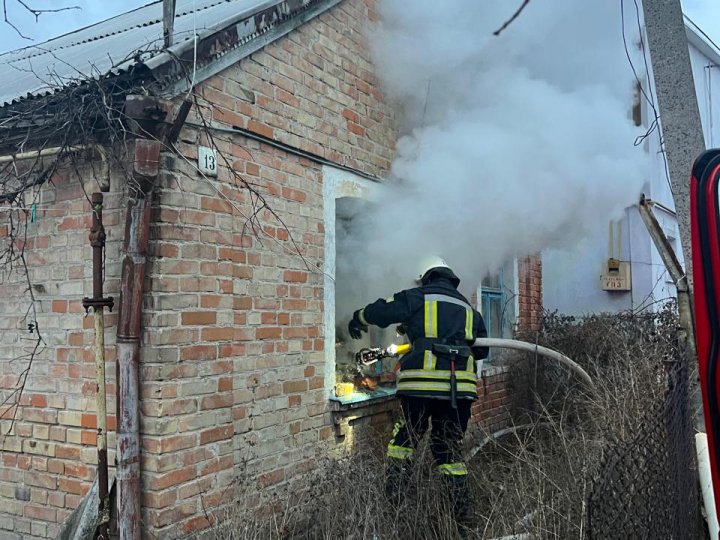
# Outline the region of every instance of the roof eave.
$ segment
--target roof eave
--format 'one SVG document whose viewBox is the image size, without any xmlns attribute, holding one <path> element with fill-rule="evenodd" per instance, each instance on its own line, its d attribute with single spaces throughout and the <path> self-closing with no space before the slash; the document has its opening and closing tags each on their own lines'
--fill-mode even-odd
<svg viewBox="0 0 720 540">
<path fill-rule="evenodd" d="M 696 48 L 716 65 L 720 65 L 720 50 L 717 46 L 702 30 L 696 23 L 686 15 L 684 15 L 685 30 L 688 42 Z"/>
<path fill-rule="evenodd" d="M 187 40 L 172 47 L 145 62 L 145 66 L 151 70 L 159 84 L 159 96 L 169 99 L 187 91 L 190 87 L 210 78 L 283 36 L 338 4 L 343 0 L 272 0 L 254 9 L 245 11 L 198 36 L 198 40 Z"/>
</svg>

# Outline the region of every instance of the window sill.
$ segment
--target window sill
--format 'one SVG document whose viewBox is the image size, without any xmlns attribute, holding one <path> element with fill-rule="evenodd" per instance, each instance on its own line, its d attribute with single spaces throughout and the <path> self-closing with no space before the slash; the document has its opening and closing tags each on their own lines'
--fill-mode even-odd
<svg viewBox="0 0 720 540">
<path fill-rule="evenodd" d="M 397 388 L 393 387 L 380 387 L 371 392 L 354 392 L 350 395 L 339 397 L 334 396 L 330 398 L 331 411 L 345 411 L 369 407 L 394 399 Z"/>
</svg>

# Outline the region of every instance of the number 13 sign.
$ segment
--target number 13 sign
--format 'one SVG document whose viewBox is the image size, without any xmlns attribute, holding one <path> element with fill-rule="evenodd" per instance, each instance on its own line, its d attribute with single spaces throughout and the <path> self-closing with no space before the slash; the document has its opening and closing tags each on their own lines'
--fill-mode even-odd
<svg viewBox="0 0 720 540">
<path fill-rule="evenodd" d="M 200 172 L 208 176 L 217 176 L 217 158 L 215 149 L 202 146 L 198 146 L 198 167 Z"/>
</svg>

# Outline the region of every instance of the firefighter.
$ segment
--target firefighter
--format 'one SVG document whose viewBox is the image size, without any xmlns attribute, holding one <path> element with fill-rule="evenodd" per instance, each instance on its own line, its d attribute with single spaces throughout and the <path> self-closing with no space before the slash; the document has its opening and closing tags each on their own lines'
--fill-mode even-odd
<svg viewBox="0 0 720 540">
<path fill-rule="evenodd" d="M 458 525 L 469 525 L 471 496 L 468 482 L 468 471 L 461 454 L 461 443 L 468 424 L 471 405 L 477 397 L 475 359 L 487 358 L 487 348 L 472 348 L 475 338 L 487 336 L 483 318 L 457 289 L 460 281 L 445 261 L 438 257 L 432 257 L 422 264 L 418 275 L 419 287 L 399 292 L 386 299 L 380 299 L 355 312 L 348 328 L 351 338 L 360 339 L 370 324 L 383 328 L 398 323 L 412 345 L 411 351 L 400 359 L 396 395 L 400 402 L 403 417 L 395 426 L 388 448 L 389 466 L 386 489 L 391 500 L 398 502 L 403 495 L 408 479 L 408 471 L 419 442 L 430 426 L 431 449 L 439 471 L 450 483 L 453 509 Z"/>
</svg>

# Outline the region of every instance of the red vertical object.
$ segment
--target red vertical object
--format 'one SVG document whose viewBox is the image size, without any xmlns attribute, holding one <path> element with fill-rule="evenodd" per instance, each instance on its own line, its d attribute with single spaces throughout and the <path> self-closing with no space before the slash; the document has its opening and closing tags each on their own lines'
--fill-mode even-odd
<svg viewBox="0 0 720 540">
<path fill-rule="evenodd" d="M 690 207 L 696 341 L 712 479 L 717 515 L 720 515 L 720 473 L 718 469 L 720 462 L 720 231 L 720 204 L 718 200 L 718 185 L 720 181 L 720 150 L 716 149 L 701 154 L 695 161 L 690 182 Z"/>
</svg>

